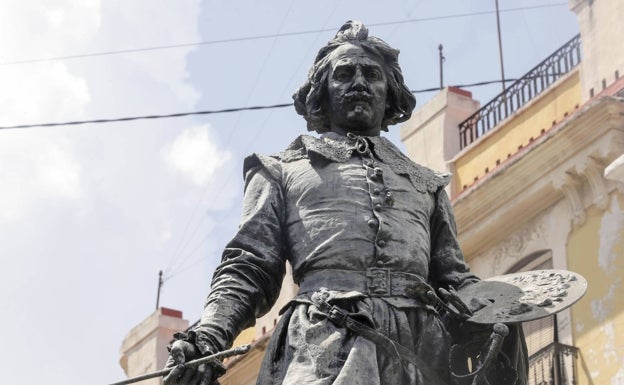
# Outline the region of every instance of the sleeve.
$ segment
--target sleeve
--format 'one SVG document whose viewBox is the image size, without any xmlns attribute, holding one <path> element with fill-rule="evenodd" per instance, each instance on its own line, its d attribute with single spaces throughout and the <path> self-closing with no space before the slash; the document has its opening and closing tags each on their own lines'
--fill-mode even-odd
<svg viewBox="0 0 624 385">
<path fill-rule="evenodd" d="M 451 286 L 456 289 L 473 282 L 479 281 L 479 278 L 471 273 L 468 266 L 465 261 L 457 239 L 457 234 L 456 225 L 451 206 L 450 201 L 443 187 L 440 187 L 435 194 L 435 206 L 430 225 L 431 239 L 431 253 L 429 279 L 433 286 L 447 288 Z"/>
<path fill-rule="evenodd" d="M 283 237 L 284 207 L 282 191 L 279 183 L 265 167 L 257 165 L 246 172 L 242 219 L 237 233 L 224 250 L 221 263 L 217 268 L 214 274 L 211 287 L 199 325 L 193 331 L 194 342 L 204 355 L 231 347 L 234 339 L 242 330 L 255 324 L 255 319 L 266 313 L 277 299 L 285 272 L 285 258 Z"/>
</svg>

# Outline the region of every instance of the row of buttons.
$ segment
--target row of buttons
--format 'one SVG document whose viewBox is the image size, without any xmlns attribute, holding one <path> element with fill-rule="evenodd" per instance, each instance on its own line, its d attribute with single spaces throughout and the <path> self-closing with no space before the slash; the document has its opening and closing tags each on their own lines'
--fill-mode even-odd
<svg viewBox="0 0 624 385">
<path fill-rule="evenodd" d="M 363 162 L 367 168 L 372 169 L 367 171 L 368 180 L 373 188 L 371 192 L 372 196 L 374 215 L 378 217 L 383 208 L 383 203 L 392 205 L 394 199 L 391 193 L 384 188 L 383 181 L 383 170 L 378 167 L 374 167 L 374 162 L 371 160 L 367 160 Z M 380 230 L 381 221 L 376 218 L 371 218 L 367 220 L 368 226 L 373 229 L 377 229 L 378 237 L 380 234 Z M 383 248 L 387 245 L 387 241 L 383 239 L 377 239 L 375 243 L 379 248 Z M 378 258 L 375 262 L 376 266 L 381 267 L 387 264 L 382 260 Z M 379 197 L 383 195 L 383 202 Z M 382 257 L 381 255 L 377 255 L 376 258 Z"/>
</svg>

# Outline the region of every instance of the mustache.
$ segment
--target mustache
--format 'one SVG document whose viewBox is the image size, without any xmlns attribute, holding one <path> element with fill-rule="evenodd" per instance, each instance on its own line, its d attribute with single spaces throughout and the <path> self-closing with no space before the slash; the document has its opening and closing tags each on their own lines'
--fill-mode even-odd
<svg viewBox="0 0 624 385">
<path fill-rule="evenodd" d="M 367 92 L 357 91 L 352 91 L 354 92 L 349 92 L 344 95 L 343 100 L 346 102 L 353 102 L 360 101 L 369 102 L 373 100 L 374 96 L 371 94 Z"/>
</svg>

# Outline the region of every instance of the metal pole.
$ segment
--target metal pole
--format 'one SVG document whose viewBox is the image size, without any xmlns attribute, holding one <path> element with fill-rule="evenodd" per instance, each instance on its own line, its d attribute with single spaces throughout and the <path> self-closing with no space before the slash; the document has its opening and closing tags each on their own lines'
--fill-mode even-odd
<svg viewBox="0 0 624 385">
<path fill-rule="evenodd" d="M 163 274 L 162 270 L 160 270 L 159 273 L 158 283 L 157 292 L 156 306 L 156 310 L 158 310 L 159 306 L 159 302 L 161 289 L 163 284 L 162 276 Z"/>
<path fill-rule="evenodd" d="M 500 18 L 499 7 L 498 0 L 495 0 L 496 12 L 497 27 L 498 37 L 499 55 L 501 71 L 502 85 L 502 86 L 503 92 L 506 88 L 505 81 L 504 65 L 503 58 L 503 52 L 501 35 Z"/>
<path fill-rule="evenodd" d="M 496 15 L 498 36 L 499 54 L 501 71 L 502 85 L 502 97 L 504 108 L 504 116 L 499 120 L 502 120 L 508 116 L 509 116 L 509 109 L 507 101 L 507 96 L 505 93 L 506 86 L 504 69 L 503 52 L 501 35 L 500 18 L 499 7 L 498 0 L 495 0 L 496 10 Z"/>
<path fill-rule="evenodd" d="M 440 88 L 441 90 L 444 88 L 443 75 L 443 63 L 445 59 L 445 58 L 443 55 L 443 45 L 441 44 L 440 43 L 438 48 L 439 50 L 439 62 L 440 82 Z"/>
<path fill-rule="evenodd" d="M 181 365 L 187 368 L 194 367 L 214 361 L 238 355 L 246 354 L 251 349 L 251 345 L 243 345 L 236 348 L 227 350 L 208 356 L 195 360 L 187 362 Z M 170 373 L 175 367 L 170 367 L 162 370 L 131 378 L 110 384 L 111 385 L 125 385 L 153 378 L 162 377 Z"/>
</svg>

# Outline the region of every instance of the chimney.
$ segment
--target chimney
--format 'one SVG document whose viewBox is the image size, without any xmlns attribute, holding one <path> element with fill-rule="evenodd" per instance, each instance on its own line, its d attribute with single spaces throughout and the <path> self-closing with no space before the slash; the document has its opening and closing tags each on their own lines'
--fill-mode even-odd
<svg viewBox="0 0 624 385">
<path fill-rule="evenodd" d="M 412 114 L 411 118 L 401 126 L 401 139 L 407 149 L 407 154 L 414 162 L 438 171 L 446 172 L 451 171 L 447 162 L 453 158 L 460 150 L 458 125 L 473 113 L 479 109 L 479 102 L 473 99 L 470 92 L 452 86 L 443 89 L 435 96 Z"/>
<path fill-rule="evenodd" d="M 120 364 L 128 377 L 133 377 L 162 369 L 164 366 L 168 357 L 168 353 L 166 348 L 172 339 L 175 332 L 184 331 L 189 328 L 189 322 L 183 319 L 181 311 L 161 307 L 132 329 L 127 335 L 123 341 L 120 350 L 121 355 Z M 143 385 L 161 385 L 163 379 L 159 378 L 147 380 L 142 382 Z"/>
</svg>

